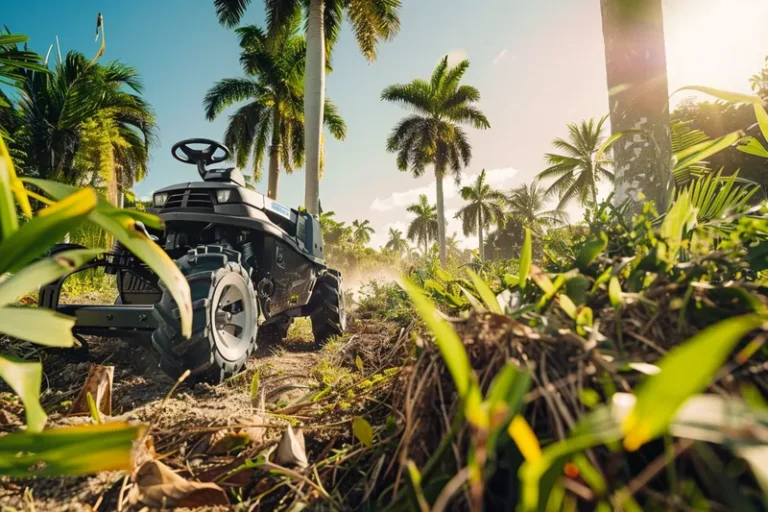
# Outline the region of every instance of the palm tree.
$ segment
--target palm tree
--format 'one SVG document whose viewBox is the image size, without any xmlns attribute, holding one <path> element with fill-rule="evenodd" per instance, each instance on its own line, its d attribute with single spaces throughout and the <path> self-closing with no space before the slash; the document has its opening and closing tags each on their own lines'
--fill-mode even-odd
<svg viewBox="0 0 768 512">
<path fill-rule="evenodd" d="M 356 220 L 352 222 L 353 233 L 353 237 L 356 242 L 364 245 L 370 242 L 371 238 L 371 234 L 375 233 L 374 229 L 371 226 L 369 220 L 365 220 L 361 221 Z"/>
<path fill-rule="evenodd" d="M 460 191 L 460 196 L 469 203 L 457 212 L 455 217 L 461 219 L 464 235 L 467 236 L 476 231 L 478 235 L 480 253 L 482 261 L 483 236 L 483 230 L 488 228 L 493 224 L 504 224 L 504 202 L 506 198 L 502 192 L 494 190 L 486 183 L 486 171 L 483 170 L 471 186 L 464 186 Z"/>
<path fill-rule="evenodd" d="M 44 73 L 48 70 L 41 65 L 42 57 L 36 53 L 18 47 L 18 43 L 28 43 L 28 37 L 21 34 L 12 34 L 7 28 L 3 31 L 0 31 L 0 85 L 15 87 L 24 77 L 22 70 L 36 71 Z M 6 108 L 11 106 L 6 95 L 0 92 L 0 108 Z"/>
<path fill-rule="evenodd" d="M 409 225 L 407 235 L 408 239 L 424 245 L 424 256 L 428 251 L 428 244 L 437 238 L 438 230 L 438 223 L 436 211 L 436 207 L 429 204 L 427 196 L 421 193 L 418 203 L 407 206 L 407 211 L 415 215 L 415 217 Z"/>
<path fill-rule="evenodd" d="M 82 54 L 71 52 L 50 72 L 24 70 L 19 83 L 20 94 L 17 106 L 23 124 L 17 135 L 17 143 L 24 148 L 25 157 L 21 166 L 26 174 L 73 184 L 91 183 L 106 186 L 110 200 L 120 203 L 123 192 L 148 173 L 149 152 L 156 139 L 156 127 L 152 108 L 140 95 L 143 89 L 139 73 L 133 68 L 115 61 L 106 65 L 92 64 Z"/>
<path fill-rule="evenodd" d="M 465 60 L 449 68 L 446 55 L 435 69 L 429 82 L 418 78 L 408 84 L 399 84 L 388 87 L 382 93 L 383 100 L 401 103 L 415 112 L 411 115 L 401 120 L 393 130 L 387 142 L 387 151 L 397 152 L 397 164 L 401 171 L 411 170 L 416 177 L 421 176 L 427 165 L 434 165 L 437 193 L 438 241 L 441 263 L 445 264 L 446 257 L 445 244 L 445 219 L 443 189 L 443 178 L 450 168 L 458 185 L 462 170 L 471 160 L 471 146 L 466 133 L 459 125 L 466 123 L 477 129 L 486 129 L 490 127 L 488 120 L 474 104 L 480 99 L 480 92 L 472 86 L 458 85 L 469 66 L 469 61 Z"/>
<path fill-rule="evenodd" d="M 635 129 L 643 129 L 649 137 L 624 137 L 613 149 L 616 173 L 614 199 L 620 203 L 628 199 L 633 205 L 632 210 L 638 210 L 641 203 L 638 199 L 640 191 L 653 201 L 661 213 L 665 212 L 672 178 L 670 165 L 672 158 L 666 54 L 663 21 L 662 0 L 648 0 L 641 2 L 622 0 L 601 0 L 602 27 L 605 46 L 605 58 L 612 130 L 613 134 Z"/>
<path fill-rule="evenodd" d="M 326 55 L 339 36 L 345 8 L 362 54 L 371 62 L 376 58 L 376 46 L 379 41 L 392 39 L 400 27 L 398 12 L 401 5 L 400 0 L 265 0 L 268 27 L 271 34 L 276 34 L 301 17 L 302 9 L 305 10 L 307 38 L 305 73 L 305 84 L 306 100 L 304 106 L 306 163 L 305 207 L 312 214 L 319 214 L 319 188 L 323 110 L 325 105 L 325 81 Z M 232 28 L 238 24 L 251 0 L 214 0 L 219 22 Z"/>
<path fill-rule="evenodd" d="M 462 249 L 459 244 L 458 235 L 455 231 L 451 236 L 446 239 L 446 250 L 448 258 L 453 258 L 460 261 L 462 254 Z"/>
<path fill-rule="evenodd" d="M 597 183 L 603 178 L 613 183 L 614 174 L 606 168 L 610 166 L 610 160 L 603 154 L 597 157 L 604 139 L 603 134 L 603 126 L 608 116 L 604 115 L 596 124 L 594 119 L 576 124 L 568 124 L 569 140 L 558 138 L 553 141 L 553 145 L 565 154 L 547 153 L 546 157 L 550 167 L 538 174 L 537 179 L 557 178 L 547 189 L 547 195 L 555 195 L 559 197 L 558 209 L 562 209 L 569 201 L 576 199 L 580 205 L 594 205 L 597 201 Z"/>
<path fill-rule="evenodd" d="M 385 246 L 386 249 L 401 255 L 408 249 L 408 244 L 405 238 L 404 239 L 402 231 L 390 227 L 389 232 L 389 238 Z"/>
<path fill-rule="evenodd" d="M 260 27 L 248 26 L 237 30 L 242 48 L 241 63 L 248 78 L 232 78 L 219 81 L 207 92 L 204 102 L 207 119 L 213 121 L 225 108 L 242 101 L 249 101 L 231 116 L 225 135 L 225 143 L 235 150 L 236 164 L 243 168 L 252 156 L 254 181 L 260 179 L 264 154 L 269 153 L 268 198 L 277 199 L 279 175 L 281 162 L 286 172 L 291 173 L 294 166 L 299 167 L 304 164 L 304 120 L 302 112 L 304 97 L 304 63 L 306 56 L 306 42 L 304 37 L 296 34 L 296 27 L 291 27 L 271 38 Z M 334 104 L 326 99 L 325 122 L 333 136 L 339 140 L 345 137 L 346 127 Z"/>
<path fill-rule="evenodd" d="M 557 209 L 546 209 L 546 192 L 539 187 L 535 181 L 529 185 L 525 183 L 511 190 L 507 197 L 508 215 L 516 218 L 521 222 L 523 227 L 527 227 L 536 232 L 540 233 L 545 228 L 556 226 L 565 222 L 567 218 L 567 214 L 561 210 Z"/>
</svg>

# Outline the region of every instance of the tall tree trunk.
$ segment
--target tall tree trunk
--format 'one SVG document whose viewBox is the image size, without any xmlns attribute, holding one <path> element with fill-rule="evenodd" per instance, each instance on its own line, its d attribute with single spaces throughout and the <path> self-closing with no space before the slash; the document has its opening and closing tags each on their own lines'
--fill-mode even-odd
<svg viewBox="0 0 768 512">
<path fill-rule="evenodd" d="M 324 0 L 310 0 L 307 31 L 307 51 L 305 69 L 304 115 L 305 119 L 305 207 L 309 213 L 315 215 L 319 214 L 319 180 L 321 139 L 323 119 L 325 84 L 325 68 L 326 54 L 324 28 Z"/>
<path fill-rule="evenodd" d="M 438 229 L 438 240 L 439 256 L 441 265 L 446 265 L 445 227 L 444 196 L 443 189 L 443 177 L 442 173 L 436 172 L 436 193 L 437 207 Z"/>
<path fill-rule="evenodd" d="M 483 262 L 484 260 L 483 236 L 483 224 L 482 211 L 480 208 L 478 211 L 478 229 L 479 249 L 479 253 L 480 261 Z"/>
<path fill-rule="evenodd" d="M 654 200 L 660 213 L 666 210 L 671 179 L 671 148 L 668 91 L 662 7 L 662 0 L 601 0 L 603 29 L 612 133 L 635 129 L 644 130 L 651 138 L 634 135 L 626 136 L 613 145 L 615 177 L 615 200 L 618 204 L 628 198 L 634 203 L 634 211 L 642 204 L 637 195 L 641 192 L 650 200 Z"/>
<path fill-rule="evenodd" d="M 267 197 L 277 201 L 278 195 L 278 186 L 280 167 L 280 126 L 279 105 L 274 105 L 273 132 L 270 148 Z"/>
</svg>

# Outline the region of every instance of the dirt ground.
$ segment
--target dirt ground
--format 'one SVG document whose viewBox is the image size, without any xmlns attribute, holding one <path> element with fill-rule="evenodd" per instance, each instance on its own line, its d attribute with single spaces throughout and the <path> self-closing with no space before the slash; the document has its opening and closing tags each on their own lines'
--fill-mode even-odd
<svg viewBox="0 0 768 512">
<path fill-rule="evenodd" d="M 49 415 L 47 428 L 91 422 L 88 416 L 67 416 L 68 409 L 82 386 L 91 364 L 113 365 L 112 418 L 152 425 L 151 436 L 158 459 L 186 478 L 211 482 L 239 460 L 230 452 L 219 455 L 211 454 L 210 446 L 233 425 L 247 425 L 267 416 L 280 420 L 282 413 L 295 426 L 312 419 L 290 409 L 298 401 L 321 388 L 324 380 L 338 378 L 332 373 L 348 371 L 333 366 L 325 351 L 317 351 L 311 341 L 311 332 L 306 324 L 297 323 L 289 334 L 289 339 L 277 344 L 262 343 L 248 363 L 247 371 L 217 386 L 183 384 L 163 403 L 174 382 L 159 370 L 149 339 L 126 340 L 89 338 L 90 351 L 87 362 L 73 360 L 72 354 L 48 353 L 43 355 L 45 377 L 41 401 Z M 125 498 L 130 482 L 125 472 L 105 472 L 93 476 L 20 480 L 0 480 L 0 511 L 81 511 L 144 510 L 140 505 L 131 506 Z M 0 432 L 11 432 L 20 427 L 24 411 L 18 403 L 5 401 L 0 419 Z M 255 434 L 259 442 L 275 444 L 288 423 L 284 422 L 274 431 L 268 429 Z M 310 434 L 307 444 L 308 457 L 322 448 L 323 437 Z M 259 372 L 259 401 L 251 401 L 251 380 L 255 372 Z M 198 507 L 193 510 L 249 510 L 233 507 Z"/>
</svg>

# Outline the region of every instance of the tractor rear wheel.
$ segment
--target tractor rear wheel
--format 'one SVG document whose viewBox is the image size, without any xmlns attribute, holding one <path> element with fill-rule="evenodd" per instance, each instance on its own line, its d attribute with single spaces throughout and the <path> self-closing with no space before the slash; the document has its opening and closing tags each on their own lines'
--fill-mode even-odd
<svg viewBox="0 0 768 512">
<path fill-rule="evenodd" d="M 162 299 L 154 305 L 154 313 L 159 325 L 152 335 L 153 344 L 160 356 L 160 366 L 171 378 L 177 378 L 187 370 L 191 372 L 191 380 L 217 383 L 241 371 L 250 355 L 256 348 L 258 306 L 249 271 L 243 266 L 241 253 L 218 245 L 196 247 L 177 260 L 177 264 L 189 283 L 193 310 L 192 334 L 189 339 L 182 338 L 179 310 L 166 287 L 161 284 Z"/>
<path fill-rule="evenodd" d="M 341 278 L 338 273 L 328 270 L 323 270 L 320 274 L 315 285 L 311 302 L 314 306 L 314 311 L 310 314 L 315 343 L 318 347 L 325 345 L 331 337 L 340 335 L 346 330 L 346 313 L 345 302 L 341 285 Z"/>
</svg>

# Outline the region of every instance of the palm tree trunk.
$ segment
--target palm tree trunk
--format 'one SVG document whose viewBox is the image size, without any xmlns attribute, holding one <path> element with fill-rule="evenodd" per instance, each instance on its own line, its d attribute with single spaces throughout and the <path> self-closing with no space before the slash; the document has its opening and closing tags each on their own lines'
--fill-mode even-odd
<svg viewBox="0 0 768 512">
<path fill-rule="evenodd" d="M 666 210 L 669 187 L 671 183 L 671 138 L 663 18 L 661 0 L 601 0 L 602 19 L 612 133 L 634 129 L 645 130 L 651 137 L 627 136 L 613 146 L 615 178 L 615 202 L 619 204 L 628 198 L 634 205 L 632 210 L 636 211 L 642 202 L 637 198 L 640 192 L 655 202 L 660 213 Z"/>
<path fill-rule="evenodd" d="M 273 131 L 270 149 L 268 184 L 267 196 L 276 201 L 278 197 L 278 186 L 280 167 L 280 124 L 279 105 L 274 105 Z"/>
<path fill-rule="evenodd" d="M 480 261 L 483 262 L 484 260 L 483 233 L 483 227 L 482 210 L 478 208 L 478 227 L 479 249 L 479 253 Z"/>
<path fill-rule="evenodd" d="M 325 68 L 326 54 L 324 28 L 324 0 L 310 0 L 308 15 L 307 36 L 307 46 L 305 70 L 305 86 L 304 105 L 305 127 L 305 170 L 306 174 L 305 189 L 305 207 L 309 213 L 315 215 L 319 214 L 319 180 L 320 154 L 325 88 Z"/>
<path fill-rule="evenodd" d="M 438 240 L 439 256 L 441 265 L 446 265 L 445 231 L 445 219 L 444 204 L 443 181 L 443 175 L 440 173 L 436 173 L 436 193 L 437 207 L 438 229 Z"/>
</svg>

